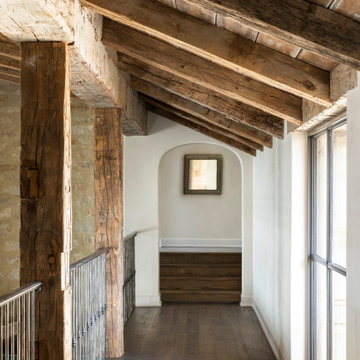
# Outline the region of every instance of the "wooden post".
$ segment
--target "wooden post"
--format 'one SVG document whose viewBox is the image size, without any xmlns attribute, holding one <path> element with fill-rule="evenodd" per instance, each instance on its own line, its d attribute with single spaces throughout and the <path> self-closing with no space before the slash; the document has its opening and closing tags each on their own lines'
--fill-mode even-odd
<svg viewBox="0 0 360 360">
<path fill-rule="evenodd" d="M 37 301 L 37 335 L 39 360 L 71 360 L 71 289 L 69 283 L 69 254 L 71 247 L 71 124 L 70 113 L 69 60 L 67 47 L 64 43 L 54 42 L 32 42 L 21 44 L 21 157 L 20 180 L 21 204 L 21 220 L 20 241 L 21 263 L 20 277 L 22 285 L 34 281 L 41 281 L 43 285 Z"/>
<path fill-rule="evenodd" d="M 95 136 L 95 162 L 94 166 L 95 184 L 95 241 L 97 249 L 105 247 L 111 248 L 107 260 L 107 300 L 106 353 L 107 358 L 118 358 L 122 356 L 124 351 L 123 338 L 123 246 L 122 238 L 123 222 L 122 174 L 123 170 L 123 155 L 121 113 L 120 109 L 95 109 L 95 122 L 94 126 Z"/>
</svg>

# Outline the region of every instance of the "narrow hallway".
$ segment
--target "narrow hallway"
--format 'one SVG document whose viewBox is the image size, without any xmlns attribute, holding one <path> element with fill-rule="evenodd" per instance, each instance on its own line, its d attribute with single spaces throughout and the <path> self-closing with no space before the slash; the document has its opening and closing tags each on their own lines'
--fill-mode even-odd
<svg viewBox="0 0 360 360">
<path fill-rule="evenodd" d="M 238 305 L 176 304 L 167 304 L 157 308 L 136 308 L 125 329 L 125 355 L 120 359 L 125 360 L 233 360 L 271 360 L 276 359 L 267 340 L 253 309 L 249 308 L 242 308 Z"/>
</svg>

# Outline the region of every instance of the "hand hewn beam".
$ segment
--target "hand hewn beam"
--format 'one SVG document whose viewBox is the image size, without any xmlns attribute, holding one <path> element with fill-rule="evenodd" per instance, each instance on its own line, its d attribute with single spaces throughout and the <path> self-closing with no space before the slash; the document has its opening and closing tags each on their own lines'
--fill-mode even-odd
<svg viewBox="0 0 360 360">
<path fill-rule="evenodd" d="M 131 77 L 130 83 L 132 87 L 141 93 L 153 98 L 200 119 L 201 119 L 214 125 L 228 131 L 251 140 L 257 143 L 271 148 L 273 143 L 272 136 L 249 126 L 236 122 L 217 112 L 184 98 L 143 80 L 135 77 Z"/>
<path fill-rule="evenodd" d="M 70 72 L 70 63 L 67 46 L 63 43 L 46 42 L 22 43 L 21 92 L 21 152 L 20 175 L 21 216 L 20 239 L 20 275 L 21 285 L 36 281 L 42 281 L 42 289 L 37 298 L 37 332 L 39 347 L 39 359 L 67 360 L 71 359 L 72 350 L 71 327 L 71 290 L 69 282 L 69 256 L 71 248 L 71 133 L 69 76 Z"/>
<path fill-rule="evenodd" d="M 329 104 L 329 73 L 283 54 L 204 21 L 188 15 L 154 0 L 79 0 L 83 4 L 107 17 L 162 40 L 197 55 L 250 77 L 298 96 L 327 105 Z"/>
<path fill-rule="evenodd" d="M 107 287 L 107 301 L 108 309 L 106 315 L 106 358 L 120 358 L 123 353 L 123 332 L 124 328 L 123 319 L 123 249 L 122 235 L 123 219 L 123 199 L 122 195 L 123 163 L 123 152 L 121 114 L 121 109 L 96 109 L 94 126 L 95 136 L 95 160 L 94 167 L 95 189 L 95 243 L 97 248 L 109 248 L 109 253 L 107 257 L 106 283 Z"/>
<path fill-rule="evenodd" d="M 238 1 L 234 0 L 188 0 L 188 3 L 205 8 L 234 19 L 242 24 L 277 37 L 285 41 L 331 59 L 360 69 L 360 23 L 332 10 L 301 0 L 267 0 L 265 10 L 263 1 L 257 0 Z"/>
<path fill-rule="evenodd" d="M 284 120 L 256 109 L 229 98 L 227 98 L 210 90 L 166 72 L 138 61 L 125 55 L 119 54 L 119 66 L 125 71 L 129 73 L 186 98 L 196 102 L 221 113 L 234 120 L 251 126 L 280 138 L 283 137 L 284 125 Z"/>
<path fill-rule="evenodd" d="M 346 113 L 347 103 L 347 93 L 358 86 L 358 78 L 356 69 L 340 64 L 331 72 L 331 96 L 333 103 L 332 107 L 324 107 L 318 104 L 309 101 L 305 99 L 303 101 L 303 111 L 304 123 L 296 130 L 303 131 L 308 131 L 338 116 Z"/>
<path fill-rule="evenodd" d="M 170 45 L 166 43 L 108 19 L 104 19 L 102 40 L 104 44 L 120 52 L 144 62 L 150 65 L 169 72 L 188 80 L 242 102 L 289 121 L 297 125 L 301 125 L 302 121 L 302 99 L 288 93 L 246 77 L 240 74 L 212 62 Z"/>
<path fill-rule="evenodd" d="M 148 110 L 166 118 L 189 128 L 202 134 L 224 143 L 247 153 L 251 155 L 256 156 L 256 150 L 248 146 L 230 139 L 215 132 L 210 130 L 172 113 L 154 105 L 146 103 Z"/>
<path fill-rule="evenodd" d="M 169 105 L 147 96 L 143 96 L 145 102 L 153 105 L 180 117 L 200 126 L 220 135 L 233 140 L 239 143 L 241 143 L 257 150 L 263 151 L 263 146 L 253 141 L 238 135 L 228 130 L 222 128 L 199 118 Z"/>
</svg>

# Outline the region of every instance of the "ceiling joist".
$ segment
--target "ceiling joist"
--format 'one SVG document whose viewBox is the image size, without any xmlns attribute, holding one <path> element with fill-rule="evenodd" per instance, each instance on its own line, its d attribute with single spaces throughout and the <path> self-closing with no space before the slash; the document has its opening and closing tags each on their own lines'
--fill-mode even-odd
<svg viewBox="0 0 360 360">
<path fill-rule="evenodd" d="M 211 61 L 269 85 L 326 106 L 330 105 L 330 73 L 283 54 L 204 21 L 188 15 L 154 0 L 81 0 L 81 3 L 111 19 L 145 33 Z"/>
<path fill-rule="evenodd" d="M 285 41 L 333 60 L 360 69 L 360 23 L 339 13 L 321 6 L 301 0 L 266 0 L 266 10 L 262 0 L 248 0 L 244 1 L 230 0 L 187 0 L 187 3 L 211 10 L 224 16 L 230 17 L 253 29 L 275 36 Z"/>
<path fill-rule="evenodd" d="M 302 99 L 293 95 L 244 76 L 229 69 L 175 47 L 115 22 L 104 19 L 102 40 L 104 44 L 115 49 L 120 52 L 153 66 L 219 93 L 257 108 L 298 125 L 302 125 Z"/>
<path fill-rule="evenodd" d="M 154 105 L 147 103 L 146 105 L 149 111 L 153 112 L 168 119 L 178 123 L 193 130 L 215 139 L 228 145 L 238 149 L 251 155 L 256 157 L 256 150 L 244 144 L 237 142 L 236 141 L 223 136 L 213 131 L 203 127 L 190 121 Z"/>
<path fill-rule="evenodd" d="M 251 126 L 275 136 L 283 139 L 284 133 L 284 121 L 280 118 L 274 116 L 252 107 L 229 98 L 198 85 L 156 68 L 143 63 L 126 55 L 119 54 L 119 65 L 121 69 L 133 75 L 163 88 L 180 96 L 184 97 L 223 114 L 235 121 Z"/>
<path fill-rule="evenodd" d="M 217 127 L 221 128 L 239 136 L 246 138 L 261 145 L 271 148 L 273 144 L 273 140 L 272 136 L 266 133 L 249 126 L 233 121 L 222 114 L 170 92 L 160 87 L 143 80 L 135 77 L 131 77 L 130 85 L 139 92 L 157 100 L 170 106 L 209 123 Z"/>
</svg>

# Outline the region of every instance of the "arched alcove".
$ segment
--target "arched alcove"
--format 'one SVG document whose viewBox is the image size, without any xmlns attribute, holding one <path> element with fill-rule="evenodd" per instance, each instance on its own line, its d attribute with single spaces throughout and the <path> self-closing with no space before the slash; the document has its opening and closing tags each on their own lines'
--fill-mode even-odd
<svg viewBox="0 0 360 360">
<path fill-rule="evenodd" d="M 205 249 L 228 248 L 240 248 L 242 239 L 242 173 L 240 161 L 232 151 L 218 145 L 197 143 L 181 145 L 169 150 L 161 159 L 159 169 L 159 231 L 160 245 L 164 247 L 179 248 L 201 248 Z M 184 154 L 221 154 L 223 161 L 222 186 L 222 195 L 191 195 L 183 193 L 184 169 Z"/>
</svg>

